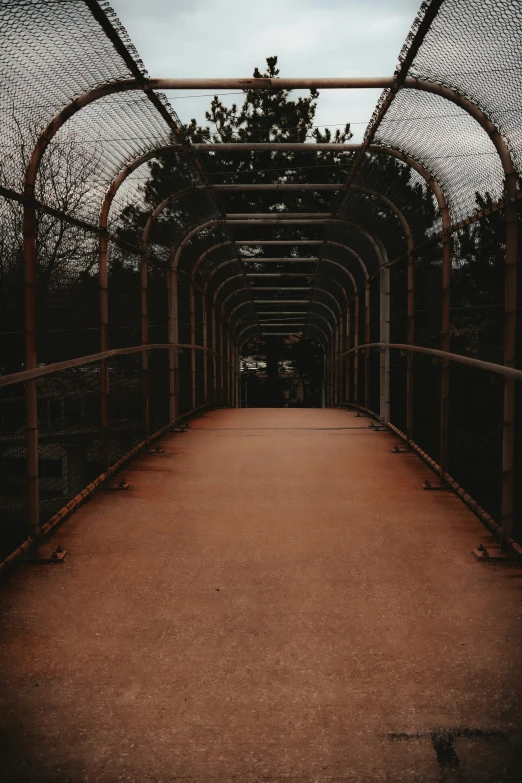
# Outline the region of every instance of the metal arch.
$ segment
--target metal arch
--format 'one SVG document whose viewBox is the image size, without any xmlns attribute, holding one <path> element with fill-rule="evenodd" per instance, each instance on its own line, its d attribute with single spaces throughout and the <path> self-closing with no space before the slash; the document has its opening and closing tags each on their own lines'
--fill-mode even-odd
<svg viewBox="0 0 522 783">
<path fill-rule="evenodd" d="M 109 209 L 115 194 L 128 175 L 145 162 L 167 150 L 184 151 L 184 146 L 177 144 L 172 144 L 156 148 L 138 157 L 124 168 L 113 181 L 106 194 L 102 207 L 100 218 L 100 228 L 106 228 Z M 328 183 L 316 185 L 312 184 L 287 183 L 282 185 L 218 185 L 213 188 L 219 190 L 294 190 L 305 189 L 316 190 L 325 189 L 340 190 L 338 186 Z M 169 195 L 154 209 L 149 217 L 142 233 L 141 244 L 142 252 L 146 253 L 151 225 L 154 219 L 173 201 L 199 189 L 204 190 L 209 189 L 204 185 L 186 188 Z M 100 278 L 103 284 L 106 276 L 107 238 L 105 232 L 100 237 Z M 349 189 L 367 193 L 383 199 L 399 217 L 405 228 L 402 214 L 386 196 L 375 191 L 371 191 L 353 184 Z M 419 163 L 412 160 L 415 166 L 430 184 L 435 182 L 432 176 L 426 177 L 427 171 Z M 390 148 L 380 147 L 372 144 L 373 149 L 386 150 L 391 154 L 396 153 Z M 312 147 L 312 151 L 318 151 L 317 145 L 290 145 L 294 147 Z M 363 145 L 346 145 L 353 149 L 360 149 Z M 221 145 L 193 145 L 204 147 L 218 147 Z M 106 297 L 106 285 L 99 285 Z M 340 145 L 328 144 L 328 148 L 336 148 Z M 200 260 L 192 271 L 195 275 Z M 244 143 L 243 148 L 252 146 Z M 403 155 L 400 159 L 404 160 L 408 156 Z M 241 148 L 241 144 L 231 146 Z M 107 310 L 102 305 L 102 313 Z M 232 241 L 226 244 L 233 245 Z"/>
<path fill-rule="evenodd" d="M 338 315 L 340 316 L 343 311 L 341 306 L 336 296 L 329 291 L 325 289 L 319 288 L 314 288 L 319 292 L 323 293 L 329 297 L 335 302 L 338 309 Z M 259 286 L 259 287 L 249 289 L 253 292 L 272 291 L 285 290 L 285 287 L 275 287 Z M 314 290 L 312 289 L 308 289 L 308 287 L 298 287 L 290 290 Z M 341 287 L 342 288 L 341 284 L 337 284 Z"/>
<path fill-rule="evenodd" d="M 142 154 L 125 166 L 114 179 L 105 195 L 100 213 L 99 262 L 100 312 L 100 338 L 102 350 L 108 350 L 108 286 L 107 267 L 108 237 L 106 232 L 110 207 L 118 190 L 130 173 L 146 162 L 168 150 L 185 151 L 181 144 L 171 144 L 159 147 Z M 147 301 L 148 279 L 148 242 L 152 223 L 173 201 L 198 190 L 209 190 L 205 185 L 196 185 L 176 192 L 168 196 L 151 212 L 142 233 L 141 242 L 142 256 L 140 267 L 142 311 L 141 315 L 142 329 L 142 341 L 145 345 L 148 341 L 148 310 Z M 266 190 L 333 189 L 338 190 L 338 186 L 328 183 L 321 185 L 302 185 L 295 183 L 282 185 L 252 185 L 248 186 L 234 185 L 215 186 L 215 190 L 232 190 L 236 189 L 255 190 Z M 193 277 L 203 258 L 199 258 L 192 272 Z M 358 186 L 353 185 L 351 190 L 363 190 Z M 199 145 L 206 148 L 220 145 Z M 227 244 L 234 245 L 229 240 L 221 245 Z M 347 145 L 355 149 L 359 145 Z"/>
<path fill-rule="evenodd" d="M 369 231 L 355 221 L 344 220 L 342 221 L 338 221 L 352 226 L 356 228 L 370 243 L 374 249 L 377 259 L 377 264 L 379 268 L 384 262 L 381 251 L 376 239 L 372 235 Z M 336 245 L 342 244 L 331 240 L 326 241 L 330 243 Z M 366 267 L 366 275 L 368 274 Z"/>
<path fill-rule="evenodd" d="M 32 370 L 37 364 L 36 331 L 36 305 L 37 265 L 36 230 L 37 220 L 35 194 L 36 179 L 43 154 L 57 132 L 73 115 L 95 101 L 112 94 L 130 90 L 151 91 L 155 89 L 168 89 L 185 82 L 166 79 L 139 79 L 120 80 L 94 88 L 77 97 L 59 111 L 39 136 L 30 157 L 24 183 L 24 219 L 25 321 L 25 366 Z M 518 219 L 516 201 L 517 177 L 508 147 L 497 128 L 478 106 L 449 88 L 419 79 L 405 78 L 401 87 L 422 90 L 436 94 L 458 105 L 474 118 L 490 137 L 500 158 L 505 175 L 506 203 L 505 321 L 504 359 L 506 366 L 515 366 L 516 327 Z M 513 530 L 515 388 L 513 380 L 507 379 L 505 383 L 504 404 L 503 439 L 502 526 L 503 535 L 510 536 Z M 36 385 L 29 381 L 26 392 L 26 427 L 28 472 L 29 520 L 32 533 L 38 536 L 38 422 Z M 278 89 L 321 86 L 327 88 L 357 88 L 375 86 L 398 89 L 394 78 L 317 80 L 311 79 L 254 79 L 231 81 L 240 88 L 265 89 L 273 87 Z M 229 80 L 199 80 L 189 82 L 192 88 L 207 87 L 211 84 L 232 85 Z"/>
<path fill-rule="evenodd" d="M 325 343 L 316 336 L 312 335 L 311 334 L 311 338 L 318 340 L 323 350 L 323 357 L 325 357 L 327 353 L 327 350 L 330 339 L 325 333 L 322 328 L 315 324 L 310 324 L 308 328 L 317 330 L 325 339 Z M 302 335 L 305 337 L 305 334 Z"/>
<path fill-rule="evenodd" d="M 236 263 L 240 266 L 243 264 L 242 260 L 232 259 L 227 259 L 222 262 L 212 269 L 205 281 L 205 291 L 207 291 L 208 287 L 211 282 L 214 275 L 221 269 L 228 264 L 232 263 Z M 244 269 L 241 274 L 244 276 L 247 274 Z M 215 297 L 220 287 L 213 293 Z"/>
<path fill-rule="evenodd" d="M 249 305 L 248 304 L 253 306 L 253 302 L 248 300 L 239 304 L 230 311 L 229 315 L 229 319 L 231 319 L 234 314 L 242 307 L 245 305 Z"/>
<path fill-rule="evenodd" d="M 317 337 L 313 335 L 313 339 L 316 339 L 321 345 L 325 354 L 327 349 L 326 347 L 328 343 L 328 337 L 322 329 L 318 325 L 312 324 L 311 328 L 315 329 L 324 337 L 326 341 L 326 345 Z M 244 329 L 238 336 L 236 345 L 240 353 L 245 343 L 250 339 L 252 339 L 252 337 L 245 339 L 241 342 L 241 339 L 245 332 L 253 326 L 249 326 Z"/>
<path fill-rule="evenodd" d="M 346 290 L 343 285 L 340 281 L 333 277 L 326 276 L 326 280 L 334 284 L 340 288 L 343 296 L 344 301 L 347 306 L 348 303 L 348 295 Z M 342 308 L 341 310 L 341 315 L 342 313 Z"/>
<path fill-rule="evenodd" d="M 215 302 L 217 302 L 217 298 L 219 293 L 225 285 L 232 280 L 238 277 L 244 277 L 244 272 L 240 272 L 233 275 L 227 276 L 223 282 L 216 288 L 212 295 Z"/>
<path fill-rule="evenodd" d="M 246 341 L 240 342 L 242 337 L 246 331 L 252 328 L 258 328 L 256 324 L 251 324 L 241 331 L 235 339 L 235 344 L 240 352 L 243 346 Z M 251 337 L 255 336 L 255 332 L 253 336 Z"/>
<path fill-rule="evenodd" d="M 247 288 L 238 288 L 233 291 L 226 297 L 222 303 L 221 307 L 223 314 L 226 303 L 230 300 L 231 297 L 240 292 L 251 293 L 251 289 Z"/>
<path fill-rule="evenodd" d="M 384 202 L 399 219 L 405 233 L 408 247 L 409 276 L 409 292 L 413 293 L 413 260 L 411 255 L 413 252 L 413 239 L 411 230 L 407 221 L 403 213 L 398 209 L 394 203 L 383 194 L 365 187 L 356 185 L 351 185 L 350 190 L 365 193 L 371 196 L 378 198 Z M 437 198 L 444 224 L 444 217 L 449 222 L 449 215 L 445 198 L 433 177 L 423 166 L 413 159 L 409 159 L 408 156 L 399 154 L 391 148 L 380 147 L 377 145 L 372 145 L 371 150 L 386 151 L 419 171 L 431 187 Z M 195 190 L 195 188 L 190 188 L 171 195 L 165 199 L 154 211 L 148 221 L 143 233 L 142 243 L 145 248 L 146 246 L 151 223 L 154 218 L 175 198 L 179 197 L 185 193 Z M 278 189 L 282 190 L 287 189 L 297 190 L 302 189 L 299 183 L 293 184 L 287 185 L 259 185 L 244 186 L 249 190 L 258 190 L 263 189 L 267 190 Z M 148 159 L 161 150 L 158 149 L 151 153 L 141 157 L 131 168 L 131 171 L 141 163 Z M 413 342 L 413 313 L 411 313 L 409 318 L 408 325 L 409 334 L 408 338 L 409 342 Z M 319 186 L 309 185 L 310 189 L 319 189 L 322 187 L 328 187 L 328 189 L 339 189 L 334 185 L 328 185 Z M 242 189 L 242 186 L 232 185 L 228 186 L 223 186 L 223 189 L 230 190 Z M 201 256 L 192 272 L 195 273 L 202 258 Z M 449 341 L 449 327 L 443 331 Z M 365 229 L 359 225 L 354 223 L 364 234 Z M 143 341 L 147 341 L 148 335 L 144 334 Z M 234 262 L 238 259 L 229 259 L 230 264 Z M 380 248 L 382 254 L 382 243 L 379 242 Z M 367 238 L 372 241 L 371 237 L 367 234 Z M 245 213 L 245 218 L 249 217 L 248 213 Z M 175 144 L 170 147 L 175 149 Z M 142 293 L 142 299 L 147 297 L 143 297 L 143 290 Z M 446 297 L 449 304 L 449 297 Z M 288 212 L 285 217 L 289 217 Z M 229 217 L 236 217 L 235 213 L 234 215 Z M 449 316 L 449 306 L 447 309 Z M 221 243 L 222 246 L 227 243 Z M 212 274 L 217 270 L 213 270 Z"/>
<path fill-rule="evenodd" d="M 323 316 L 320 313 L 312 312 L 309 314 L 315 318 L 318 318 L 325 322 L 327 325 L 330 331 L 330 338 L 333 333 L 333 330 L 331 325 L 329 321 Z"/>
<path fill-rule="evenodd" d="M 26 244 L 24 248 L 26 262 L 29 266 L 36 249 L 32 236 L 36 217 L 34 201 L 34 187 L 39 166 L 42 156 L 53 137 L 66 121 L 81 109 L 97 100 L 120 91 L 136 90 L 169 89 L 168 85 L 184 83 L 193 85 L 194 89 L 213 83 L 220 84 L 248 84 L 250 89 L 266 89 L 265 82 L 277 84 L 277 89 L 283 89 L 285 83 L 290 90 L 304 84 L 309 87 L 315 84 L 328 88 L 357 88 L 370 85 L 385 87 L 395 86 L 393 78 L 376 78 L 372 79 L 288 79 L 206 80 L 136 79 L 120 80 L 89 90 L 72 101 L 57 114 L 41 134 L 31 156 L 25 179 L 24 192 L 28 208 L 25 215 L 26 223 Z M 494 125 L 478 106 L 449 88 L 421 79 L 406 78 L 401 87 L 422 90 L 436 94 L 458 105 L 473 117 L 489 135 L 497 150 L 506 175 L 506 191 L 509 198 L 516 195 L 516 174 L 508 148 L 501 135 Z M 511 230 L 509 244 L 516 243 L 517 235 Z M 34 356 L 28 356 L 31 365 L 36 360 Z M 32 211 L 34 220 L 29 219 Z"/>
<path fill-rule="evenodd" d="M 328 349 L 328 338 L 321 328 L 315 324 L 309 326 L 311 329 L 315 329 L 322 335 L 323 335 L 326 341 L 325 343 L 315 335 L 312 334 L 306 335 L 303 331 L 301 339 L 305 337 L 317 340 L 320 344 L 323 349 L 323 358 L 326 354 Z M 263 336 L 278 336 L 289 337 L 298 332 L 286 331 L 284 332 L 277 332 L 271 333 L 269 332 L 263 333 Z"/>
<path fill-rule="evenodd" d="M 280 304 L 295 305 L 304 305 L 309 303 L 310 299 L 292 300 L 272 300 L 253 300 L 260 303 L 265 302 L 271 305 L 276 303 Z M 336 321 L 336 315 L 334 311 L 331 307 L 323 302 L 317 301 L 319 300 L 314 300 L 311 304 L 323 306 L 331 315 L 335 324 Z"/>
<path fill-rule="evenodd" d="M 311 312 L 313 313 L 309 314 L 315 318 L 320 318 L 327 326 L 330 331 L 330 336 L 333 332 L 332 326 L 327 318 L 316 312 Z M 288 316 L 293 315 L 289 312 L 290 313 L 281 312 L 279 315 L 276 311 L 274 314 L 280 316 L 278 317 L 284 318 L 286 314 L 288 318 Z M 235 325 L 235 328 L 246 319 L 246 315 L 245 318 L 238 319 Z"/>
<path fill-rule="evenodd" d="M 173 270 L 177 269 L 182 250 L 190 240 L 194 236 L 201 230 L 218 225 L 286 225 L 290 226 L 311 225 L 350 225 L 354 227 L 368 239 L 374 248 L 377 256 L 379 266 L 384 263 L 381 250 L 376 241 L 366 229 L 353 221 L 341 219 L 313 218 L 307 220 L 278 218 L 274 219 L 272 215 L 267 216 L 263 213 L 258 216 L 254 213 L 242 219 L 229 218 L 228 216 L 208 220 L 188 228 L 186 232 L 173 246 L 171 254 L 171 266 Z M 363 270 L 368 277 L 367 270 L 359 255 L 350 250 L 363 266 Z M 312 244 L 324 244 L 324 240 L 310 240 Z M 344 247 L 350 247 L 327 239 L 329 243 Z M 275 244 L 296 244 L 289 240 L 285 242 L 275 242 Z M 310 244 L 306 240 L 302 240 L 304 244 Z M 260 240 L 259 245 L 267 243 Z M 239 241 L 236 245 L 246 244 Z M 248 244 L 259 244 L 252 241 Z"/>
<path fill-rule="evenodd" d="M 332 259 L 322 258 L 323 263 L 328 263 L 334 265 L 342 270 L 348 275 L 352 285 L 354 295 L 357 295 L 358 291 L 358 287 L 354 278 L 351 272 L 345 267 L 340 263 Z"/>
<path fill-rule="evenodd" d="M 326 240 L 248 240 L 236 242 L 239 246 L 243 245 L 247 246 L 258 245 L 287 245 L 291 246 L 298 245 L 324 245 Z M 327 239 L 325 244 L 330 244 L 341 248 L 348 251 L 357 260 L 361 267 L 365 279 L 369 279 L 368 271 L 365 263 L 359 254 L 348 245 L 342 243 Z M 263 258 L 250 257 L 246 259 L 242 258 L 243 261 L 263 263 Z M 348 269 L 340 265 L 344 269 L 348 272 Z M 331 263 L 339 263 L 332 260 Z M 292 260 L 290 257 L 288 260 Z"/>
<path fill-rule="evenodd" d="M 222 224 L 243 225 L 254 225 L 258 224 L 267 225 L 295 225 L 322 224 L 325 220 L 316 218 L 301 221 L 284 218 L 278 218 L 274 219 L 272 215 L 247 213 L 245 219 L 240 219 L 225 217 L 208 220 L 188 228 L 186 232 L 172 248 L 171 257 L 171 267 L 173 271 L 177 269 L 182 250 L 190 240 L 194 236 L 201 230 L 208 227 Z M 352 225 L 367 237 L 375 249 L 378 260 L 384 261 L 381 250 L 376 242 L 366 230 L 352 221 L 336 220 L 330 222 Z M 366 279 L 368 279 L 368 272 L 366 266 L 358 254 L 349 249 L 362 266 Z M 171 286 L 173 293 L 177 287 L 177 275 L 174 274 Z M 175 325 L 170 337 L 173 342 L 177 336 Z M 225 305 L 230 297 L 227 297 L 221 306 L 223 314 Z M 332 243 L 344 247 L 349 248 L 349 246 L 339 243 Z M 174 305 L 174 295 L 171 295 L 171 305 Z M 339 305 L 339 315 L 343 314 L 342 309 Z M 329 292 L 324 292 L 334 298 Z"/>
<path fill-rule="evenodd" d="M 233 243 L 228 240 L 222 242 L 212 246 L 202 253 L 197 259 L 192 271 L 192 277 L 195 278 L 198 270 L 203 261 L 214 251 L 225 246 L 229 245 L 233 247 Z M 232 259 L 241 262 L 241 257 L 238 257 L 238 259 Z M 205 285 L 206 289 L 207 282 L 206 280 Z"/>
</svg>

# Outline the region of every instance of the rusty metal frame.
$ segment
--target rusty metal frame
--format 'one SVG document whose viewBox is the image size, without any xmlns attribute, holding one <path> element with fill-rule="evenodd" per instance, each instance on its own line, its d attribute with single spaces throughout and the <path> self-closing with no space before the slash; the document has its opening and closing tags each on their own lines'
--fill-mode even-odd
<svg viewBox="0 0 522 783">
<path fill-rule="evenodd" d="M 517 192 L 517 178 L 509 150 L 497 128 L 478 106 L 449 88 L 425 80 L 403 77 L 407 71 L 403 64 L 399 78 L 351 79 L 316 79 L 178 80 L 141 78 L 121 80 L 92 89 L 74 99 L 56 115 L 41 134 L 31 155 L 24 183 L 24 244 L 26 368 L 36 368 L 36 213 L 35 184 L 41 159 L 48 145 L 56 133 L 70 117 L 90 103 L 112 94 L 130 90 L 143 90 L 154 102 L 159 103 L 152 90 L 178 88 L 182 84 L 194 89 L 218 86 L 254 89 L 337 88 L 350 88 L 377 87 L 390 88 L 390 94 L 382 106 L 374 124 L 373 132 L 385 113 L 399 87 L 422 90 L 438 95 L 459 106 L 475 119 L 488 134 L 497 151 L 505 174 L 506 250 L 505 281 L 505 325 L 504 358 L 506 366 L 515 366 L 518 219 L 516 206 Z M 515 390 L 513 380 L 507 379 L 504 388 L 502 510 L 502 529 L 506 535 L 511 535 L 513 528 Z M 27 416 L 27 462 L 30 529 L 34 531 L 38 529 L 38 424 L 36 387 L 30 380 L 26 390 Z M 428 13 L 417 34 L 407 57 L 412 57 L 430 23 Z"/>
</svg>

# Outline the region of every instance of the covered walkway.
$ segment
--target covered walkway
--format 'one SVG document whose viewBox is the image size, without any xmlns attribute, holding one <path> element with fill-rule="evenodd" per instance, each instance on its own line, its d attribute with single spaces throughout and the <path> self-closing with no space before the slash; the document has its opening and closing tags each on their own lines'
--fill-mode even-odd
<svg viewBox="0 0 522 783">
<path fill-rule="evenodd" d="M 0 708 L 7 780 L 165 783 L 173 781 L 303 782 L 358 781 L 518 781 L 522 676 L 520 615 L 521 571 L 512 563 L 482 565 L 470 552 L 481 542 L 491 543 L 483 526 L 452 492 L 425 492 L 419 487 L 429 472 L 416 455 L 390 452 L 399 441 L 391 432 L 372 432 L 365 417 L 335 409 L 232 409 L 204 413 L 186 433 L 168 434 L 158 443 L 163 452 L 143 453 L 122 472 L 131 489 L 97 493 L 60 528 L 52 542 L 69 550 L 62 565 L 36 568 L 24 562 L 0 592 L 3 612 L 1 671 L 9 673 Z"/>
</svg>

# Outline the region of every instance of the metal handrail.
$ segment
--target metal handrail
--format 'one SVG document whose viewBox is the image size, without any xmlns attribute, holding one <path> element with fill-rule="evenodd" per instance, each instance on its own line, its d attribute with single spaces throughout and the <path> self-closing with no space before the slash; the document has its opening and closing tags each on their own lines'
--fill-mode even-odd
<svg viewBox="0 0 522 783">
<path fill-rule="evenodd" d="M 151 350 L 164 349 L 192 349 L 214 354 L 219 358 L 224 359 L 227 364 L 232 367 L 237 374 L 234 365 L 217 352 L 209 348 L 193 344 L 172 343 L 146 344 L 124 348 L 115 349 L 72 359 L 43 366 L 0 377 L 0 387 L 6 386 L 35 379 L 64 370 L 98 362 L 115 356 L 132 354 Z"/>
<path fill-rule="evenodd" d="M 363 350 L 373 348 L 396 349 L 426 354 L 474 367 L 515 379 L 522 380 L 522 370 L 462 355 L 430 348 L 408 344 L 386 343 L 377 342 L 375 343 L 368 343 L 354 347 L 343 353 L 333 361 L 329 372 L 333 372 L 333 365 L 349 354 Z"/>
</svg>

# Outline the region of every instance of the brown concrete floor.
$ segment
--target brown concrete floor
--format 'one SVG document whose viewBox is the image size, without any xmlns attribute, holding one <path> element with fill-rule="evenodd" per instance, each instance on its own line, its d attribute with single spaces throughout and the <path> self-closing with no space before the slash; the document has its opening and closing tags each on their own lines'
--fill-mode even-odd
<svg viewBox="0 0 522 783">
<path fill-rule="evenodd" d="M 214 412 L 196 420 L 188 433 L 163 437 L 164 455 L 142 455 L 122 473 L 133 487 L 127 492 L 99 492 L 63 526 L 54 539 L 70 551 L 60 566 L 23 565 L 1 588 L 2 630 L 0 722 L 4 738 L 3 781 L 87 781 L 285 783 L 360 782 L 521 781 L 521 570 L 511 565 L 482 565 L 469 553 L 477 544 L 491 540 L 482 526 L 452 493 L 423 493 L 419 484 L 430 474 L 417 457 L 389 453 L 397 438 L 368 430 L 368 419 L 338 410 L 247 409 Z"/>
</svg>

